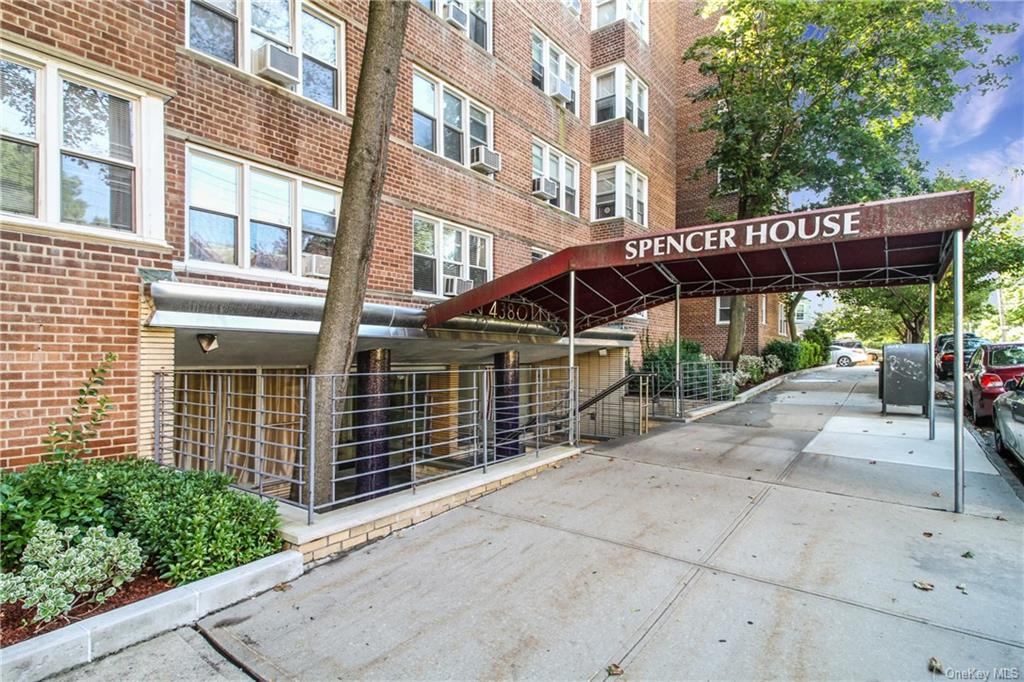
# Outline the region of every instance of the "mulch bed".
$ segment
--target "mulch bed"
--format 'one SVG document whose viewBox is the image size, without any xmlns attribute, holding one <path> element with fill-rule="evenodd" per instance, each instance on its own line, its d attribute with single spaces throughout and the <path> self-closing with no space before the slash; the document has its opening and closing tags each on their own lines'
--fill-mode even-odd
<svg viewBox="0 0 1024 682">
<path fill-rule="evenodd" d="M 154 571 L 147 567 L 131 582 L 125 585 L 103 604 L 87 603 L 79 604 L 68 613 L 48 623 L 30 623 L 36 609 L 23 609 L 20 604 L 3 604 L 0 608 L 0 646 L 5 647 L 41 634 L 52 631 L 81 620 L 154 595 L 172 588 L 172 585 L 159 579 Z"/>
</svg>

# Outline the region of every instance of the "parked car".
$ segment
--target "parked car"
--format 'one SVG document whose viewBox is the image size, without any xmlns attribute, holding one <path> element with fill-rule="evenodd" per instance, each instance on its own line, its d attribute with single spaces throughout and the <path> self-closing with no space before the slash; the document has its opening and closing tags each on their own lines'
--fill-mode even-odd
<svg viewBox="0 0 1024 682">
<path fill-rule="evenodd" d="M 951 340 L 956 336 L 952 333 L 943 333 L 945 334 L 940 334 L 936 337 L 935 348 L 936 353 L 940 352 L 946 342 Z M 965 332 L 963 335 L 965 339 L 976 337 L 976 334 L 969 332 Z"/>
<path fill-rule="evenodd" d="M 841 367 L 848 367 L 859 363 L 868 361 L 868 356 L 863 348 L 849 348 L 837 345 L 832 345 L 829 349 L 831 362 Z"/>
<path fill-rule="evenodd" d="M 965 370 L 965 391 L 964 396 L 967 413 L 975 424 L 992 416 L 993 401 L 1005 391 L 1005 382 L 1024 375 L 1024 343 L 1005 343 L 980 345 L 972 354 Z"/>
<path fill-rule="evenodd" d="M 1024 466 L 1024 379 L 1012 379 L 1004 383 L 1004 392 L 993 401 L 993 419 L 995 435 L 995 445 L 1000 454 L 1013 454 Z"/>
<path fill-rule="evenodd" d="M 877 362 L 882 356 L 882 351 L 879 349 L 865 347 L 861 341 L 853 339 L 839 339 L 834 342 L 834 345 L 846 348 L 858 348 L 864 350 L 868 358 L 872 362 Z"/>
<path fill-rule="evenodd" d="M 934 358 L 936 375 L 941 379 L 952 378 L 952 374 L 955 355 L 955 339 L 950 335 Z M 980 345 L 992 343 L 985 339 L 973 336 L 965 337 L 963 341 L 964 353 L 964 367 L 959 370 L 964 370 L 973 354 Z"/>
</svg>

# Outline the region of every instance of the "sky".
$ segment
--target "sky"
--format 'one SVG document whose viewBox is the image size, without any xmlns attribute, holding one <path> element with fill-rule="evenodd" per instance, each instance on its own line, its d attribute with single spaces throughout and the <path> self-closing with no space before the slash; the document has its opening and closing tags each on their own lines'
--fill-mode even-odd
<svg viewBox="0 0 1024 682">
<path fill-rule="evenodd" d="M 989 3 L 988 11 L 963 4 L 958 9 L 970 20 L 980 23 L 1018 23 L 1022 25 L 1015 33 L 993 36 L 987 57 L 997 54 L 1020 55 L 1021 61 L 997 72 L 1011 76 L 1007 86 L 984 94 L 967 94 L 956 98 L 953 110 L 940 119 L 923 119 L 915 126 L 915 139 L 919 144 L 921 157 L 928 162 L 930 174 L 942 169 L 955 176 L 987 179 L 1004 188 L 1004 193 L 994 208 L 1002 212 L 1014 210 L 1024 213 L 1024 0 L 997 0 Z M 794 209 L 820 199 L 816 194 L 804 191 L 790 195 L 790 207 Z M 958 79 L 965 83 L 970 75 L 963 73 Z"/>
<path fill-rule="evenodd" d="M 1008 86 L 982 95 L 970 94 L 957 98 L 954 110 L 938 120 L 924 119 L 916 125 L 915 134 L 923 158 L 928 161 L 932 171 L 942 169 L 956 175 L 987 179 L 1005 188 L 997 208 L 1004 211 L 1016 209 L 1024 212 L 1024 26 L 1012 34 L 993 36 L 989 54 L 1022 55 L 1022 61 L 1002 71 L 1011 76 Z M 988 11 L 962 5 L 960 10 L 966 17 L 979 23 L 1004 23 L 1017 22 L 1024 25 L 1024 0 L 1004 0 L 991 3 Z"/>
</svg>

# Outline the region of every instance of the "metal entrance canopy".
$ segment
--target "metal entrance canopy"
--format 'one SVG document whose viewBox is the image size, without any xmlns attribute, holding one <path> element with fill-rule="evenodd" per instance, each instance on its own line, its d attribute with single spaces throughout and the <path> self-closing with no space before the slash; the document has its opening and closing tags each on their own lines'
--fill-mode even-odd
<svg viewBox="0 0 1024 682">
<path fill-rule="evenodd" d="M 525 322 L 539 322 L 565 334 L 572 320 L 577 333 L 680 298 L 929 283 L 940 279 L 952 258 L 952 233 L 969 231 L 975 215 L 972 191 L 955 191 L 700 226 L 574 246 L 431 307 L 426 312 L 426 327 L 434 327 L 460 315 L 469 314 Z M 570 280 L 575 278 L 575 314 L 570 316 Z"/>
<path fill-rule="evenodd" d="M 701 226 L 571 247 L 427 309 L 426 327 L 434 327 L 461 315 L 488 317 L 523 323 L 540 322 L 568 335 L 568 367 L 575 367 L 575 338 L 579 332 L 674 300 L 676 412 L 679 417 L 680 298 L 828 289 L 929 284 L 930 356 L 934 353 L 935 285 L 953 263 L 955 367 L 963 367 L 962 307 L 963 287 L 963 243 L 974 219 L 974 197 L 971 191 L 953 191 Z M 954 512 L 964 512 L 963 411 L 963 375 L 954 373 Z M 929 438 L 935 439 L 934 376 L 929 373 Z"/>
</svg>

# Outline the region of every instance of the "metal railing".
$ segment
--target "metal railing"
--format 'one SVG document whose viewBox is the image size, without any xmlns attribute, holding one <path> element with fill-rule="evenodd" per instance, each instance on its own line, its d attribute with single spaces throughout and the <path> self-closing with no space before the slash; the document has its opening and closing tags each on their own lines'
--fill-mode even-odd
<svg viewBox="0 0 1024 682">
<path fill-rule="evenodd" d="M 470 470 L 485 470 L 494 463 L 540 451 L 547 447 L 576 443 L 579 426 L 576 372 L 563 366 L 502 369 L 396 371 L 319 377 L 291 370 L 179 371 L 159 374 L 156 379 L 154 457 L 159 463 L 184 469 L 220 471 L 231 476 L 238 488 L 306 509 L 311 521 L 314 513 L 383 496 Z M 329 423 L 331 448 L 317 450 L 313 430 L 317 421 L 315 391 L 329 391 Z"/>
<path fill-rule="evenodd" d="M 732 378 L 732 364 L 727 361 L 700 360 L 679 363 L 678 368 L 670 363 L 654 367 L 648 372 L 651 376 L 652 414 L 657 417 L 677 418 L 684 417 L 687 412 L 733 399 L 735 393 Z"/>
<path fill-rule="evenodd" d="M 624 376 L 606 387 L 592 390 L 580 389 L 580 435 L 582 439 L 597 440 L 607 440 L 624 436 L 645 434 L 649 430 L 652 400 L 653 374 L 638 373 Z"/>
</svg>

